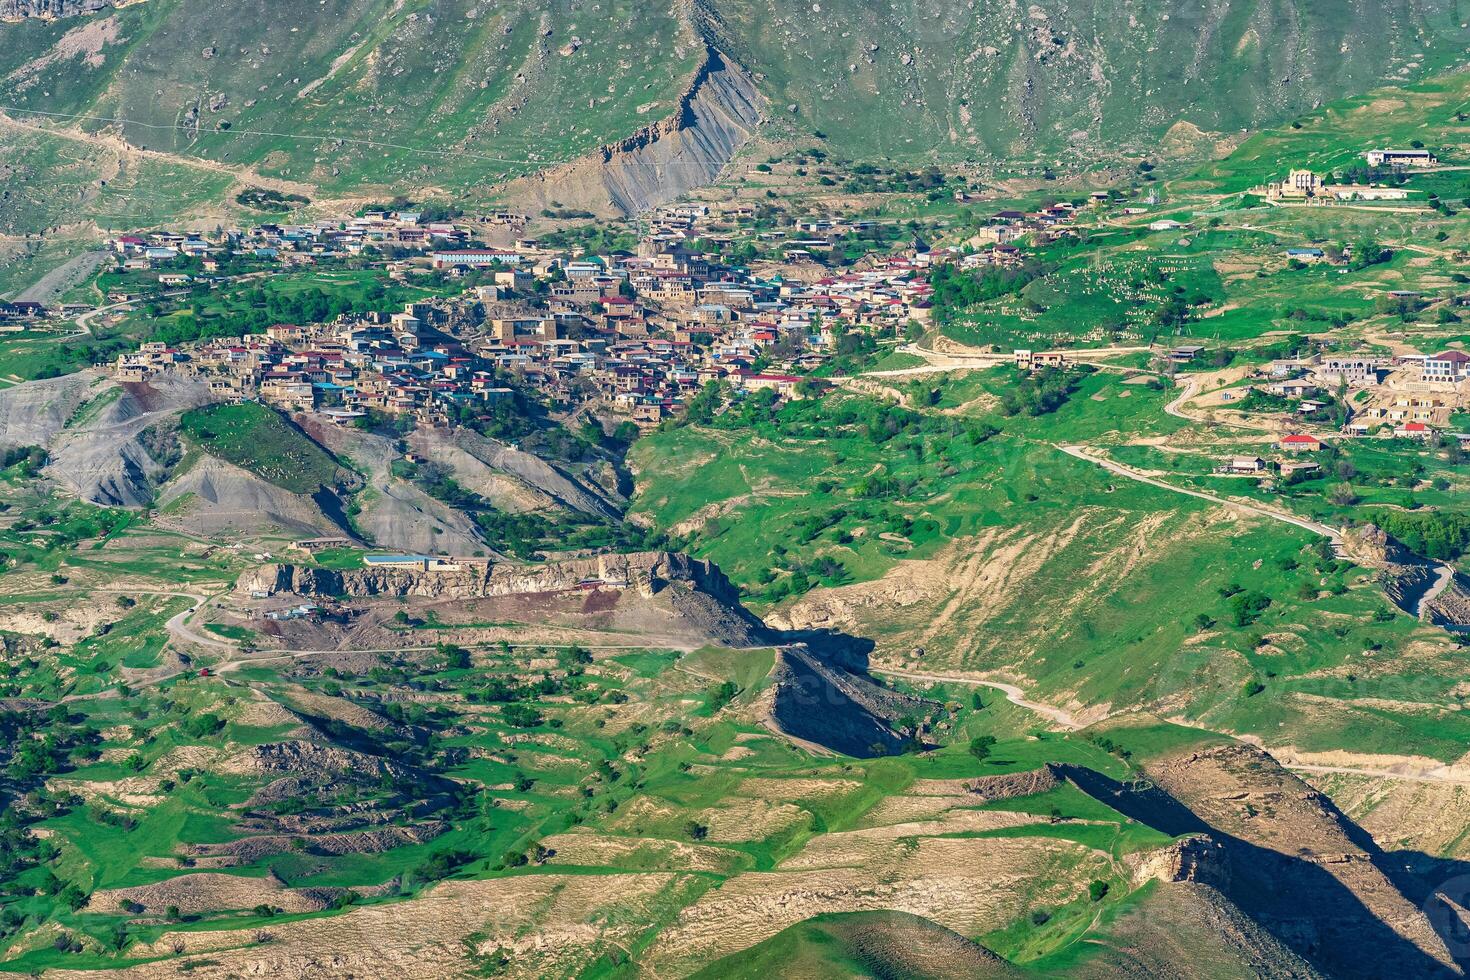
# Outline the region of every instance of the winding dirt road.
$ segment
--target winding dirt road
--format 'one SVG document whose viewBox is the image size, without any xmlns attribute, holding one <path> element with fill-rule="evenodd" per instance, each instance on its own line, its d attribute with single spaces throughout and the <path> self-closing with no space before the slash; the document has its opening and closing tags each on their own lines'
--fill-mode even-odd
<svg viewBox="0 0 1470 980">
<path fill-rule="evenodd" d="M 75 321 L 76 326 L 81 330 L 89 335 L 93 335 L 91 321 L 100 315 L 123 309 L 133 308 L 146 301 L 142 299 L 135 299 L 111 304 L 93 309 L 80 315 Z M 160 298 L 170 298 L 186 295 L 190 292 L 189 288 L 156 294 Z"/>
<path fill-rule="evenodd" d="M 906 680 L 981 686 L 1001 691 L 1009 702 L 1043 716 L 1060 727 L 1069 730 L 1077 730 L 1085 726 L 1074 716 L 1063 709 L 1026 699 L 1024 690 L 1012 684 L 970 676 L 917 672 L 895 669 L 874 667 L 869 671 L 874 674 L 895 677 Z"/>
<path fill-rule="evenodd" d="M 180 591 L 105 587 L 93 590 L 111 594 L 136 595 L 154 595 L 190 599 L 193 605 L 168 619 L 165 626 L 171 638 L 219 649 L 237 649 L 237 644 L 224 639 L 207 636 L 192 629 L 187 621 L 210 600 L 224 592 L 209 595 Z"/>
<path fill-rule="evenodd" d="M 1099 466 L 1115 474 L 1141 483 L 1204 500 L 1226 507 L 1289 524 L 1328 538 L 1335 549 L 1340 549 L 1343 544 L 1341 533 L 1330 526 L 1261 505 L 1246 503 L 1222 497 L 1208 492 L 1179 487 L 1162 480 L 1148 476 L 1124 464 L 1096 455 L 1096 450 L 1081 445 L 1057 446 L 1064 453 Z"/>
<path fill-rule="evenodd" d="M 1181 383 L 1176 379 L 1181 388 L 1181 392 L 1164 406 L 1165 414 L 1196 424 L 1207 426 L 1221 426 L 1256 433 L 1270 433 L 1274 431 L 1271 427 L 1253 423 L 1245 415 L 1238 419 L 1209 417 L 1193 414 L 1185 410 L 1184 405 L 1199 394 L 1199 378 L 1191 376 Z"/>
</svg>

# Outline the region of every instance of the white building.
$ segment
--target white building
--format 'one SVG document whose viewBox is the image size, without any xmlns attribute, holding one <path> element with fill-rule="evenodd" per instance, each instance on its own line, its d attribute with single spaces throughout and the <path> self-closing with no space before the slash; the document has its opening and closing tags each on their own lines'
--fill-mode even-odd
<svg viewBox="0 0 1470 980">
<path fill-rule="evenodd" d="M 1422 149 L 1376 149 L 1367 151 L 1363 155 L 1369 166 L 1413 167 L 1420 168 L 1432 166 L 1437 162 L 1437 158 L 1430 151 Z"/>
</svg>

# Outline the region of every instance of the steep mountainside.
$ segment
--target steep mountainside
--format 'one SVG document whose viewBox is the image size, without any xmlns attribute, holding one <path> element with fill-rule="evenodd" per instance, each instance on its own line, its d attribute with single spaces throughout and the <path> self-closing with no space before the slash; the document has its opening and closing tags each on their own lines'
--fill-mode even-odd
<svg viewBox="0 0 1470 980">
<path fill-rule="evenodd" d="M 635 210 L 715 176 L 758 128 L 776 138 L 826 138 L 830 150 L 858 158 L 1092 160 L 1101 152 L 1144 152 L 1168 129 L 1229 133 L 1286 117 L 1324 100 L 1419 76 L 1460 56 L 1469 33 L 1453 0 L 1395 0 L 1326 5 L 1306 0 L 1222 0 L 1208 4 L 1098 0 L 1062 5 L 993 0 L 935 9 L 911 0 L 878 6 L 851 0 L 701 0 L 672 5 L 513 0 L 342 0 L 201 4 L 188 0 L 154 0 L 88 13 L 95 3 L 7 0 L 0 14 L 23 20 L 0 27 L 0 106 L 18 122 L 120 134 L 129 145 L 232 168 L 237 178 L 305 182 L 322 198 L 453 187 L 456 196 L 488 195 L 505 180 L 567 165 L 554 182 L 524 188 L 538 204 Z M 15 210 L 47 189 L 45 175 L 16 173 L 25 190 L 4 206 Z"/>
<path fill-rule="evenodd" d="M 1458 53 L 1467 35 L 1457 4 L 1417 0 L 1323 4 L 1298 0 L 1216 0 L 1206 3 L 1093 0 L 1023 4 L 1012 0 L 936 5 L 910 0 L 884 4 L 791 0 L 714 0 L 715 20 L 731 54 L 763 72 L 772 102 L 795 108 L 805 127 L 820 129 L 841 149 L 899 159 L 1083 156 L 1099 148 L 1151 150 L 1153 138 L 1179 123 L 1221 133 L 1254 127 L 1335 97 L 1408 75 Z"/>
<path fill-rule="evenodd" d="M 350 0 L 202 5 L 184 0 L 150 0 L 93 17 L 8 25 L 0 51 L 0 92 L 7 107 L 108 117 L 131 144 L 221 161 L 259 163 L 269 173 L 313 182 L 329 191 L 496 180 L 557 163 L 624 136 L 672 112 L 704 52 L 686 23 L 666 8 L 622 1 L 588 9 L 578 3 Z"/>
</svg>

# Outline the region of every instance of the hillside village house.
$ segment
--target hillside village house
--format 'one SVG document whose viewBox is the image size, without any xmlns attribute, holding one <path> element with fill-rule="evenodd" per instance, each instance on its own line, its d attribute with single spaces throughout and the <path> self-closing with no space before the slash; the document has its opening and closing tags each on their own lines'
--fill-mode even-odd
<svg viewBox="0 0 1470 980">
<path fill-rule="evenodd" d="M 1274 396 L 1295 399 L 1299 399 L 1314 394 L 1318 391 L 1318 385 L 1311 381 L 1303 379 L 1289 379 L 1272 382 L 1263 386 L 1266 393 Z"/>
<path fill-rule="evenodd" d="M 1372 405 L 1360 412 L 1360 417 L 1367 421 L 1399 423 L 1409 421 L 1415 421 L 1441 427 L 1448 425 L 1454 406 L 1454 399 L 1449 399 L 1429 393 L 1417 393 L 1408 395 L 1399 395 L 1379 404 Z"/>
<path fill-rule="evenodd" d="M 1296 199 L 1303 200 L 1316 196 L 1323 186 L 1322 180 L 1311 170 L 1297 169 L 1289 172 L 1285 179 L 1265 185 L 1267 199 L 1276 200 Z"/>
<path fill-rule="evenodd" d="M 1032 371 L 1044 368 L 1055 368 L 1059 369 L 1065 366 L 1066 362 L 1065 354 L 1060 351 L 1053 351 L 1035 352 L 1025 349 L 1016 349 L 1013 353 L 1013 361 L 1016 368 L 1023 370 Z"/>
<path fill-rule="evenodd" d="M 1423 380 L 1427 382 L 1456 383 L 1470 376 L 1470 355 L 1458 350 L 1447 350 L 1425 358 L 1423 364 Z"/>
<path fill-rule="evenodd" d="M 1292 434 L 1282 437 L 1278 442 L 1278 447 L 1284 451 L 1293 452 L 1313 452 L 1320 451 L 1323 447 L 1323 443 L 1315 437 L 1307 434 Z"/>
<path fill-rule="evenodd" d="M 1324 355 L 1315 370 L 1316 375 L 1326 383 L 1335 384 L 1340 381 L 1344 381 L 1351 386 L 1373 385 L 1379 383 L 1384 372 L 1388 369 L 1389 361 L 1385 358 L 1366 355 Z"/>
<path fill-rule="evenodd" d="M 1363 152 L 1363 157 L 1370 167 L 1379 167 L 1383 166 L 1425 168 L 1437 163 L 1437 157 L 1426 149 L 1375 149 Z"/>
</svg>

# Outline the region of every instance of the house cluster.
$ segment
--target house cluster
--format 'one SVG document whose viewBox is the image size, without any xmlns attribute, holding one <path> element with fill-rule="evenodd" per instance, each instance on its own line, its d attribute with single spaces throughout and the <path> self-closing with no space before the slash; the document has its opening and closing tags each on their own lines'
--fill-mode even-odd
<svg viewBox="0 0 1470 980">
<path fill-rule="evenodd" d="M 1320 464 L 1311 459 L 1295 458 L 1299 453 L 1320 451 L 1325 445 L 1313 436 L 1301 434 L 1292 434 L 1284 437 L 1278 441 L 1278 447 L 1282 452 L 1292 454 L 1293 458 L 1268 460 L 1259 456 L 1235 456 L 1222 461 L 1216 468 L 1216 473 L 1240 476 L 1265 476 L 1274 471 L 1284 477 L 1290 477 L 1298 473 L 1311 473 L 1320 469 Z"/>
<path fill-rule="evenodd" d="M 448 423 L 457 404 L 487 404 L 514 394 L 483 360 L 443 329 L 455 311 L 449 304 L 407 303 L 401 312 L 339 318 L 335 323 L 304 326 L 284 323 L 269 326 L 264 333 L 219 339 L 175 348 L 159 342 L 145 343 L 138 351 L 120 355 L 113 371 L 123 382 L 142 382 L 164 371 L 205 379 L 213 393 L 224 399 L 258 399 L 289 411 L 321 411 L 330 419 L 343 424 L 374 410 L 393 415 L 409 413 L 429 424 Z"/>
<path fill-rule="evenodd" d="M 43 328 L 55 321 L 57 317 L 71 316 L 92 308 L 82 304 L 64 304 L 57 306 L 48 306 L 39 302 L 18 300 L 13 301 L 0 300 L 0 333 L 18 333 L 34 329 Z"/>
<path fill-rule="evenodd" d="M 220 397 L 256 398 L 292 411 L 320 411 L 342 423 L 370 411 L 412 415 L 427 424 L 448 424 L 462 405 L 482 406 L 515 396 L 514 384 L 535 388 L 554 406 L 598 400 L 640 425 L 655 425 L 709 381 L 723 380 L 739 390 L 773 389 L 785 397 L 801 397 L 803 375 L 834 356 L 845 333 L 864 328 L 899 329 L 928 308 L 931 289 L 918 251 L 874 261 L 865 269 L 813 280 L 786 278 L 775 263 L 754 263 L 752 268 L 725 266 L 695 246 L 704 212 L 692 207 L 662 212 L 634 252 L 599 255 L 557 251 L 525 239 L 508 248 L 452 247 L 464 242 L 430 237 L 436 243 L 418 260 L 453 276 L 475 273 L 474 284 L 454 298 L 407 304 L 400 312 L 345 316 L 325 325 L 275 324 L 262 333 L 177 347 L 152 342 L 118 358 L 115 370 L 121 381 L 144 381 L 158 372 L 177 371 L 205 377 Z M 413 215 L 367 215 L 338 230 L 370 236 L 420 227 Z M 118 249 L 170 249 L 176 257 L 189 242 L 131 236 Z"/>
<path fill-rule="evenodd" d="M 962 249 L 946 249 L 943 253 L 951 256 L 965 268 L 976 268 L 989 265 L 1012 266 L 1022 264 L 1023 252 L 1017 243 L 1022 239 L 1041 246 L 1076 234 L 1072 225 L 1080 210 L 1068 201 L 1044 206 L 1031 213 L 1015 210 L 999 210 L 967 241 Z"/>
<path fill-rule="evenodd" d="M 1413 354 L 1388 355 L 1369 352 L 1328 353 L 1273 361 L 1263 367 L 1251 387 L 1270 395 L 1292 401 L 1297 414 L 1308 415 L 1326 406 L 1328 397 L 1345 390 L 1353 393 L 1343 401 L 1350 416 L 1342 430 L 1351 437 L 1378 434 L 1404 438 L 1427 439 L 1450 424 L 1451 416 L 1470 404 L 1470 354 L 1452 349 L 1429 355 Z"/>
<path fill-rule="evenodd" d="M 564 403 L 599 398 L 640 425 L 654 425 L 676 410 L 692 392 L 712 381 L 723 381 L 740 390 L 774 389 L 784 397 L 800 397 L 802 376 L 833 357 L 843 335 L 860 328 L 900 328 L 928 307 L 930 288 L 917 263 L 909 258 L 890 258 L 867 270 L 808 282 L 721 267 L 677 237 L 650 237 L 630 256 L 582 258 L 564 264 L 544 310 L 515 309 L 513 304 L 488 305 L 482 338 L 474 349 L 498 370 L 515 373 Z"/>
<path fill-rule="evenodd" d="M 205 273 L 218 272 L 220 260 L 226 256 L 260 259 L 290 266 L 312 265 L 321 261 L 365 255 L 373 251 L 392 257 L 423 257 L 438 251 L 469 248 L 481 231 L 524 225 L 525 217 L 503 214 L 451 221 L 432 220 L 420 212 L 406 211 L 372 211 L 352 217 L 301 224 L 264 223 L 247 229 L 238 228 L 222 229 L 212 236 L 167 231 L 122 235 L 108 241 L 107 245 L 127 271 L 151 270 L 181 257 L 198 258 Z M 159 276 L 164 285 L 187 285 L 190 277 L 183 273 L 165 272 Z"/>
</svg>

